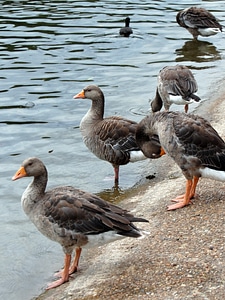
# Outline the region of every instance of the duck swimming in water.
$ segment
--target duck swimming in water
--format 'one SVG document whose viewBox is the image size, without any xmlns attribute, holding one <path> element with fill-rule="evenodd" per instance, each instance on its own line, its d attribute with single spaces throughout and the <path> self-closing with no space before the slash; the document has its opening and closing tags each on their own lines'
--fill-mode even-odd
<svg viewBox="0 0 225 300">
<path fill-rule="evenodd" d="M 121 28 L 119 32 L 120 35 L 125 37 L 129 37 L 133 32 L 132 28 L 129 26 L 130 22 L 130 18 L 128 16 L 125 20 L 125 27 Z"/>
</svg>

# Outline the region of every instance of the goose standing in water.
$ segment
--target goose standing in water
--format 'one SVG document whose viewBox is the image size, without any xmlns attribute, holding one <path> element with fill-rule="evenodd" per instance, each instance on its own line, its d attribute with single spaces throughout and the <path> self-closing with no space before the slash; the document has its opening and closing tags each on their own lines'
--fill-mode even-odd
<svg viewBox="0 0 225 300">
<path fill-rule="evenodd" d="M 83 140 L 88 149 L 99 158 L 107 161 L 111 163 L 114 169 L 115 177 L 115 185 L 117 186 L 119 182 L 119 166 L 140 160 L 146 159 L 136 142 L 135 137 L 135 132 L 137 127 L 137 123 L 133 121 L 117 116 L 111 116 L 104 119 L 104 106 L 105 102 L 103 93 L 99 87 L 95 85 L 89 85 L 82 90 L 81 92 L 74 96 L 75 99 L 79 98 L 88 99 L 92 101 L 91 107 L 81 121 L 80 128 Z"/>
<path fill-rule="evenodd" d="M 146 146 L 151 142 L 151 136 L 157 134 L 162 148 L 166 154 L 170 156 L 182 170 L 183 174 L 186 178 L 186 187 L 185 194 L 177 197 L 171 201 L 177 202 L 175 204 L 168 206 L 168 210 L 172 210 L 184 207 L 190 203 L 192 198 L 194 197 L 197 184 L 200 177 L 204 177 L 214 179 L 214 180 L 225 181 L 225 143 L 208 121 L 201 117 L 193 114 L 188 114 L 177 112 L 155 112 L 146 117 L 139 123 L 136 134 L 136 138 L 137 142 L 144 153 L 148 157 L 154 158 L 151 148 Z M 162 155 L 155 155 L 156 159 Z"/>
<path fill-rule="evenodd" d="M 201 100 L 198 96 L 194 94 L 198 89 L 197 83 L 192 73 L 189 68 L 183 65 L 176 65 L 174 66 L 166 66 L 159 72 L 158 77 L 158 83 L 156 91 L 156 95 L 154 99 L 153 99 L 151 103 L 151 107 L 153 112 L 160 111 L 163 105 L 166 111 L 168 111 L 170 107 L 173 103 L 176 104 L 185 106 L 185 112 L 188 112 L 188 105 L 194 102 L 198 102 Z"/>
<path fill-rule="evenodd" d="M 119 32 L 121 36 L 128 37 L 133 33 L 133 31 L 131 27 L 129 27 L 130 22 L 130 18 L 128 16 L 125 20 L 125 27 L 121 28 Z"/>
<path fill-rule="evenodd" d="M 77 271 L 80 256 L 82 249 L 97 246 L 127 237 L 137 238 L 142 236 L 141 231 L 132 222 L 149 222 L 142 218 L 135 217 L 127 211 L 117 206 L 108 203 L 95 195 L 89 193 L 69 186 L 62 186 L 46 191 L 46 187 L 48 179 L 47 169 L 41 160 L 34 157 L 26 159 L 23 163 L 21 167 L 12 178 L 13 181 L 25 177 L 34 177 L 33 181 L 30 183 L 24 192 L 21 199 L 23 209 L 30 219 L 41 233 L 50 239 L 61 244 L 65 255 L 65 261 L 64 268 L 59 274 L 61 278 L 48 285 L 48 289 L 54 288 L 69 280 L 69 275 Z M 71 255 L 75 249 L 75 259 L 71 265 Z"/>
<path fill-rule="evenodd" d="M 217 20 L 212 13 L 211 13 L 205 9 L 200 7 L 189 7 L 177 13 L 176 19 L 177 23 L 182 27 L 186 28 L 192 35 L 194 39 L 197 39 L 199 35 L 206 37 L 217 34 L 217 33 L 222 32 L 222 26 Z"/>
</svg>

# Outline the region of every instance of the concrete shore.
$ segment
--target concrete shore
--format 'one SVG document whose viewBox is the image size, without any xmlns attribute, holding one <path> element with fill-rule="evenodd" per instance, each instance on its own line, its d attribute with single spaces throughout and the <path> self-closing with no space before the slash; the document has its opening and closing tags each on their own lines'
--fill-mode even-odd
<svg viewBox="0 0 225 300">
<path fill-rule="evenodd" d="M 150 170 L 152 163 L 156 171 L 156 178 L 150 181 L 146 181 L 140 189 L 130 198 L 123 201 L 120 206 L 132 211 L 135 215 L 142 216 L 149 220 L 149 224 L 136 224 L 150 233 L 141 239 L 125 239 L 94 249 L 83 252 L 80 263 L 80 269 L 69 282 L 55 289 L 47 291 L 35 299 L 60 300 L 123 299 L 150 299 L 154 300 L 201 299 L 219 300 L 225 299 L 225 192 L 224 183 L 206 179 L 201 179 L 197 189 L 198 197 L 193 201 L 193 205 L 174 211 L 167 211 L 166 208 L 172 198 L 184 192 L 185 184 L 185 179 L 180 170 L 166 154 L 163 158 L 146 163 L 146 172 Z M 198 107 L 196 113 L 208 119 L 221 136 L 225 140 L 225 122 L 224 118 L 225 108 L 224 92 L 225 90 L 224 81 L 221 81 L 211 98 L 210 104 L 206 101 Z"/>
</svg>

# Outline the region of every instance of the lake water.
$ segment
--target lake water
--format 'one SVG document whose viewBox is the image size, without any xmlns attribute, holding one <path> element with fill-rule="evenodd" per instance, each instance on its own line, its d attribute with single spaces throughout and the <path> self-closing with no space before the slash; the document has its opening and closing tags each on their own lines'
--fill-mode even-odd
<svg viewBox="0 0 225 300">
<path fill-rule="evenodd" d="M 31 1 L 1 1 L 0 5 L 1 18 L 0 23 L 1 42 L 0 49 L 0 77 L 1 81 L 0 90 L 1 101 L 0 108 L 0 118 L 1 138 L 0 143 L 1 177 L 0 202 L 1 216 L 0 221 L 1 237 L 0 260 L 1 271 L 0 276 L 0 298 L 9 300 L 30 299 L 41 293 L 54 272 L 63 265 L 63 253 L 60 246 L 44 238 L 30 222 L 22 210 L 20 203 L 21 196 L 30 179 L 12 182 L 11 178 L 17 170 L 24 159 L 31 156 L 38 156 L 46 163 L 49 173 L 49 186 L 64 185 L 72 185 L 91 192 L 100 194 L 106 199 L 113 201 L 116 195 L 113 190 L 113 169 L 109 163 L 99 160 L 87 150 L 82 141 L 79 126 L 80 120 L 90 106 L 90 100 L 74 100 L 73 96 L 88 84 L 100 85 L 105 95 L 106 101 L 105 115 L 117 114 L 138 121 L 149 111 L 149 100 L 154 97 L 158 71 L 166 65 L 181 63 L 191 67 L 199 86 L 198 95 L 206 101 L 210 101 L 210 96 L 217 84 L 217 80 L 223 79 L 225 70 L 224 57 L 224 34 L 219 34 L 209 38 L 202 38 L 197 42 L 192 40 L 191 36 L 185 29 L 178 26 L 175 16 L 178 11 L 192 5 L 201 5 L 212 12 L 225 25 L 225 1 L 219 1 L 86 1 Z M 120 195 L 126 196 L 127 191 L 132 189 L 143 176 L 144 161 L 121 167 L 120 178 Z M 124 18 L 129 15 L 131 19 L 131 25 L 134 33 L 129 39 L 118 36 L 119 29 L 124 26 Z"/>
</svg>

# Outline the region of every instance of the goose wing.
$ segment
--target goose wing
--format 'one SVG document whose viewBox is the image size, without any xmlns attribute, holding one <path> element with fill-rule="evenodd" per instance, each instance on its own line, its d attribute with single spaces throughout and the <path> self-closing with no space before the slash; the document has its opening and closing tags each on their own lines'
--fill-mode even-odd
<svg viewBox="0 0 225 300">
<path fill-rule="evenodd" d="M 176 118 L 174 118 L 174 125 L 175 133 L 179 141 L 182 145 L 185 150 L 185 154 L 191 156 L 197 157 L 200 161 L 203 166 L 219 170 L 225 170 L 225 144 L 221 137 L 218 134 L 216 130 L 212 127 L 208 121 L 203 118 L 199 116 L 193 115 L 185 116 L 184 114 L 180 115 Z"/>
</svg>

